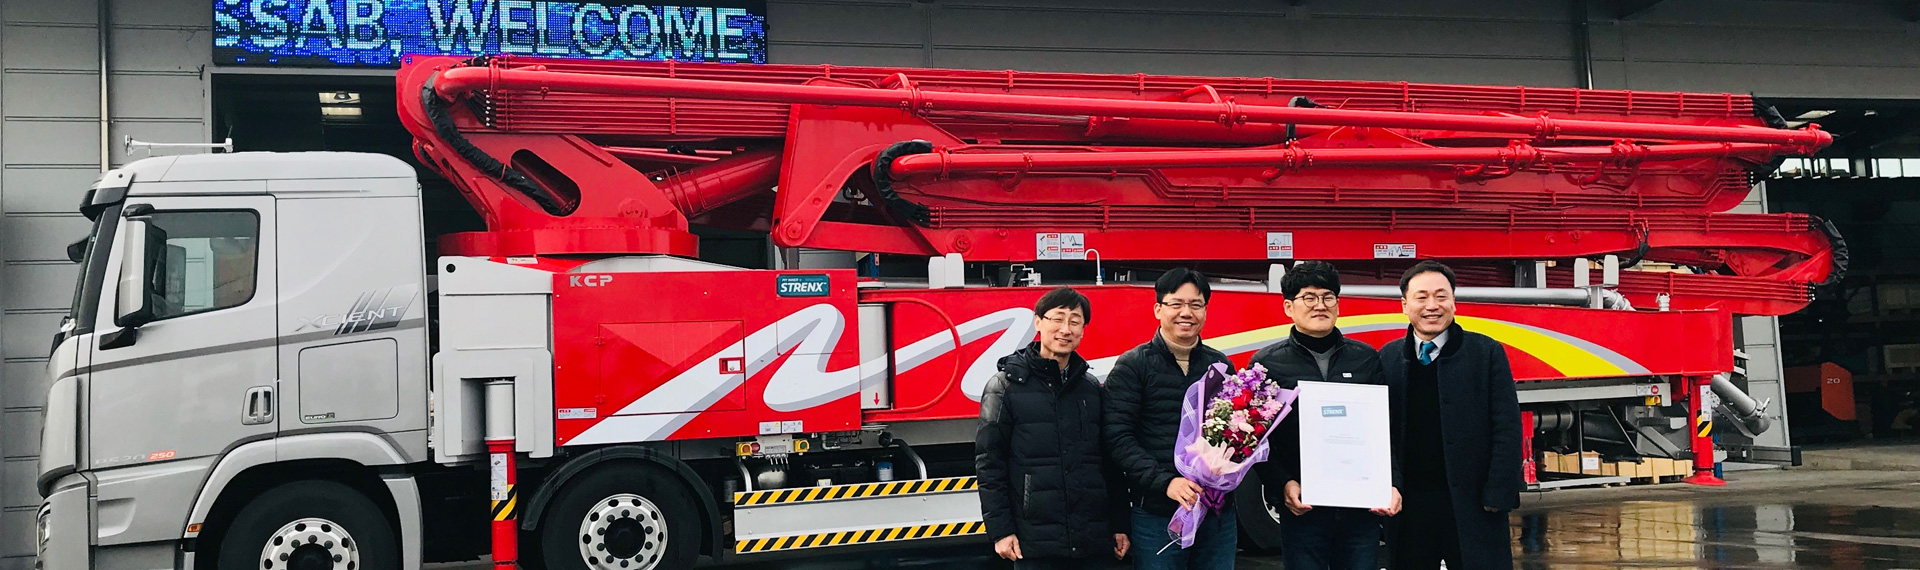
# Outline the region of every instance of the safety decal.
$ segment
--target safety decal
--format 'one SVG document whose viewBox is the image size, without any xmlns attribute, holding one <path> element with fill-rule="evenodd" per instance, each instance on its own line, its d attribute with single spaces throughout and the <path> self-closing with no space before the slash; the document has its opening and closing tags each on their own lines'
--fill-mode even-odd
<svg viewBox="0 0 1920 570">
<path fill-rule="evenodd" d="M 746 492 L 736 493 L 734 499 L 735 506 L 754 506 L 907 495 L 929 493 L 973 491 L 978 489 L 977 478 L 969 476 L 948 478 L 858 484 L 848 485 Z"/>
<path fill-rule="evenodd" d="M 984 534 L 985 526 L 983 521 L 963 522 L 876 529 L 809 534 L 736 541 L 736 554 L 748 554 L 823 547 Z"/>
<path fill-rule="evenodd" d="M 505 500 L 492 500 L 492 521 L 504 521 L 516 519 L 517 503 L 517 489 L 510 483 L 506 488 Z"/>
</svg>

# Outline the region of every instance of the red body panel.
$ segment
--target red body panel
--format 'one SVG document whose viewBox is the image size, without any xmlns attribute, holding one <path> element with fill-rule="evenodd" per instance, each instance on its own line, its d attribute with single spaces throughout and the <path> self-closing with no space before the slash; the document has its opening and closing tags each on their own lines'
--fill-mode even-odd
<svg viewBox="0 0 1920 570">
<path fill-rule="evenodd" d="M 858 429 L 860 408 L 853 392 L 814 389 L 857 384 L 857 338 L 854 327 L 854 277 L 851 271 L 741 271 L 662 273 L 556 274 L 553 300 L 554 370 L 557 444 L 571 444 L 751 436 L 763 433 L 818 432 Z M 828 282 L 816 295 L 780 296 L 781 276 L 811 276 Z M 783 429 L 782 422 L 798 422 L 797 429 Z M 768 430 L 761 422 L 778 422 Z"/>
<path fill-rule="evenodd" d="M 556 432 L 560 445 L 579 445 L 636 441 L 745 437 L 770 433 L 819 432 L 857 429 L 862 423 L 977 418 L 979 397 L 999 358 L 1026 344 L 1034 337 L 1032 305 L 1046 288 L 855 290 L 851 271 L 741 271 L 555 275 L 554 315 Z M 1507 305 L 1461 304 L 1462 326 L 1505 342 L 1516 378 L 1525 383 L 1580 378 L 1708 375 L 1731 370 L 1731 316 L 1721 311 L 1638 312 Z M 1081 288 L 1096 309 L 1080 351 L 1103 378 L 1120 354 L 1151 338 L 1157 329 L 1149 286 L 1116 285 Z M 1208 308 L 1207 342 L 1245 366 L 1253 352 L 1287 334 L 1279 294 L 1219 290 Z M 856 302 L 890 305 L 888 353 L 878 364 L 891 367 L 892 408 L 862 412 L 858 398 L 861 370 Z M 1397 300 L 1344 298 L 1341 328 L 1354 338 L 1379 346 L 1404 334 L 1406 323 Z M 813 278 L 831 282 L 818 296 L 782 296 L 781 280 Z"/>
<path fill-rule="evenodd" d="M 1703 374 L 1731 370 L 1731 315 L 1715 311 L 1633 312 L 1527 306 L 1460 304 L 1463 326 L 1506 343 L 1516 378 L 1521 381 L 1547 381 L 1571 378 Z M 893 386 L 896 404 L 913 407 L 938 399 L 940 403 L 925 411 L 903 416 L 870 410 L 874 420 L 977 418 L 980 389 L 993 370 L 994 360 L 1033 339 L 1032 306 L 1045 288 L 984 289 L 868 292 L 861 301 L 868 303 L 906 297 L 924 300 L 942 308 L 958 325 L 964 340 L 979 334 L 976 330 L 1003 330 L 1016 341 L 988 335 L 969 341 L 957 355 L 963 375 L 959 386 L 944 391 L 954 367 L 954 353 L 945 353 L 914 368 L 901 370 L 900 360 L 921 358 L 907 348 L 910 343 L 944 334 L 944 325 L 919 306 L 896 306 L 892 326 L 896 364 Z M 1116 356 L 1150 339 L 1158 325 L 1153 316 L 1151 287 L 1108 286 L 1079 288 L 1093 303 L 1094 315 L 1079 351 L 1103 377 Z M 1218 291 L 1209 307 L 1205 336 L 1208 344 L 1227 353 L 1239 365 L 1246 365 L 1253 352 L 1283 336 L 1288 323 L 1279 294 Z M 1405 334 L 1406 322 L 1397 300 L 1343 298 L 1341 327 L 1353 337 L 1378 347 Z"/>
</svg>

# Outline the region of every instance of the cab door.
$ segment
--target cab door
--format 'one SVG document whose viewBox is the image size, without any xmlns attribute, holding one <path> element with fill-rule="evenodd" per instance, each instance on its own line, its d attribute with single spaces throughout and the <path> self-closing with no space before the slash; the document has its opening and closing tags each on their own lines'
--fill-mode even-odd
<svg viewBox="0 0 1920 570">
<path fill-rule="evenodd" d="M 275 436 L 279 411 L 277 388 L 274 199 L 263 196 L 129 197 L 118 235 L 127 236 L 129 219 L 143 218 L 166 237 L 149 279 L 155 284 L 151 321 L 134 328 L 116 325 L 121 289 L 136 286 L 121 279 L 123 264 L 138 262 L 143 255 L 130 255 L 126 238 L 116 245 L 100 298 L 90 366 L 88 459 L 95 470 L 168 462 L 184 462 L 182 469 L 206 469 L 218 454 L 241 443 Z"/>
</svg>

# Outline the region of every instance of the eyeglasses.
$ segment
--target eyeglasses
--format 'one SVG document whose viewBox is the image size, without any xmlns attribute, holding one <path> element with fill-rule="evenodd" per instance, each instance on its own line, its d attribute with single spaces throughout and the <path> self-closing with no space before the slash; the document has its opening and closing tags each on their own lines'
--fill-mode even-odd
<svg viewBox="0 0 1920 570">
<path fill-rule="evenodd" d="M 1078 319 L 1066 319 L 1057 317 L 1043 316 L 1042 319 L 1052 323 L 1057 326 L 1063 326 L 1074 329 L 1083 328 L 1085 325 L 1085 321 Z"/>
<path fill-rule="evenodd" d="M 1176 301 L 1172 302 L 1160 301 L 1158 304 L 1173 310 L 1178 311 L 1184 308 L 1189 308 L 1196 311 L 1204 310 L 1207 305 L 1207 301 L 1194 301 L 1186 302 Z"/>
<path fill-rule="evenodd" d="M 1294 297 L 1293 301 L 1309 306 L 1320 305 L 1331 307 L 1338 303 L 1338 296 L 1332 293 L 1323 295 L 1307 294 L 1301 294 Z"/>
</svg>

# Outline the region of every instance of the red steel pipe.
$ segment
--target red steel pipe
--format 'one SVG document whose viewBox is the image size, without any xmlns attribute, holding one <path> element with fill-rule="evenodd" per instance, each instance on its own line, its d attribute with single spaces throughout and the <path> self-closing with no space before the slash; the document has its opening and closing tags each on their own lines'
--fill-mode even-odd
<svg viewBox="0 0 1920 570">
<path fill-rule="evenodd" d="M 619 147 L 603 147 L 608 153 L 620 158 L 642 160 L 682 165 L 699 165 L 708 164 L 719 160 L 727 155 L 689 155 L 654 149 Z"/>
<path fill-rule="evenodd" d="M 664 195 L 687 217 L 693 217 L 773 187 L 777 182 L 783 158 L 781 149 L 771 148 L 741 152 L 670 177 L 656 183 Z"/>
<path fill-rule="evenodd" d="M 971 111 L 1152 118 L 1208 121 L 1228 125 L 1263 123 L 1452 130 L 1515 134 L 1545 139 L 1562 136 L 1757 143 L 1787 145 L 1807 155 L 1832 143 L 1832 136 L 1812 125 L 1798 130 L 1765 128 L 1637 123 L 1553 118 L 1544 113 L 1534 117 L 1407 112 L 1240 104 L 1230 100 L 1215 102 L 1152 101 L 922 90 L 907 83 L 899 88 L 885 89 L 828 85 L 802 85 L 560 72 L 548 71 L 542 66 L 511 68 L 491 66 L 452 68 L 439 73 L 433 84 L 440 97 L 451 100 L 470 92 L 488 89 L 509 89 L 806 104 L 893 107 L 919 112 L 940 111 Z"/>
<path fill-rule="evenodd" d="M 1131 169 L 1271 166 L 1284 169 L 1339 166 L 1368 166 L 1391 167 L 1472 164 L 1521 169 L 1543 163 L 1601 162 L 1627 164 L 1636 162 L 1736 156 L 1762 158 L 1774 156 L 1783 150 L 1779 145 L 1748 143 L 1695 143 L 1664 145 L 1643 145 L 1620 143 L 1609 146 L 1539 148 L 1519 143 L 1504 147 L 1418 148 L 1337 148 L 1311 149 L 1294 147 L 1265 149 L 1024 153 L 978 153 L 960 154 L 939 150 L 933 153 L 902 156 L 893 162 L 891 172 L 896 180 L 915 175 L 976 171 L 1019 172 L 1034 170 L 1102 171 Z"/>
</svg>

